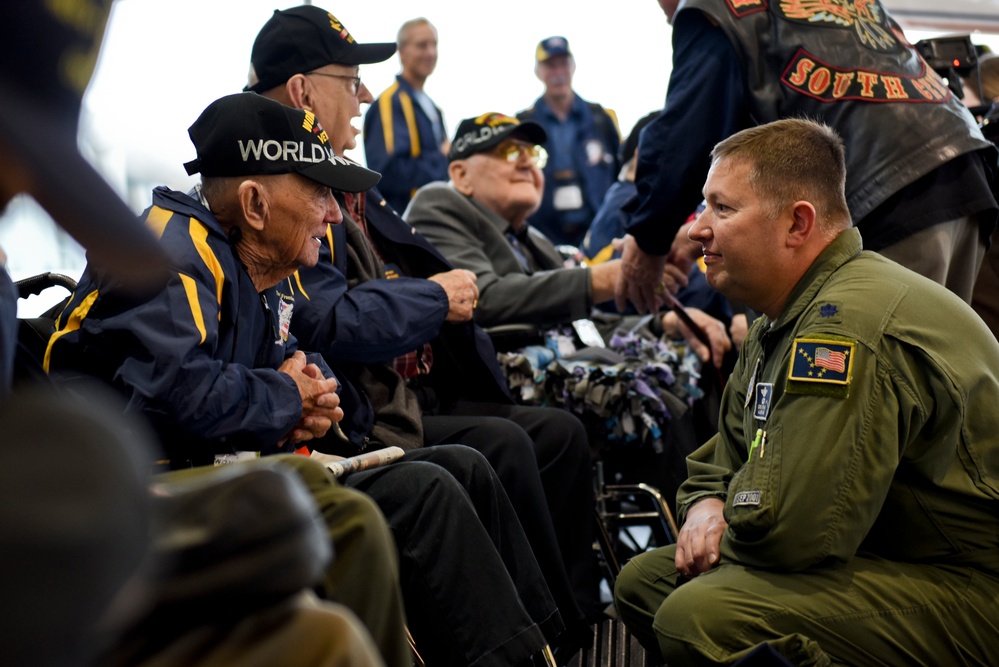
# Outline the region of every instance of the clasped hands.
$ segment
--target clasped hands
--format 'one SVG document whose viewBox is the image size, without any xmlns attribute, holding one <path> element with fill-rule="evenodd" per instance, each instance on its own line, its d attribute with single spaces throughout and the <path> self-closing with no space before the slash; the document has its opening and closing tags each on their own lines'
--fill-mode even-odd
<svg viewBox="0 0 999 667">
<path fill-rule="evenodd" d="M 325 378 L 320 368 L 315 364 L 309 364 L 303 351 L 296 351 L 293 355 L 285 360 L 277 370 L 288 375 L 294 380 L 302 400 L 302 414 L 300 420 L 282 442 L 289 440 L 293 443 L 297 444 L 324 436 L 332 426 L 343 418 L 343 412 L 339 405 L 339 397 L 336 393 L 337 381 L 333 378 Z"/>
</svg>

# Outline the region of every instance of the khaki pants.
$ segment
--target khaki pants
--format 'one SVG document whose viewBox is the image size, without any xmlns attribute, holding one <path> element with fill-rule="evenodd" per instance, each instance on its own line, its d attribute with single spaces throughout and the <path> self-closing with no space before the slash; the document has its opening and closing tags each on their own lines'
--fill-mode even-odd
<svg viewBox="0 0 999 667">
<path fill-rule="evenodd" d="M 946 287 L 970 304 L 977 277 L 985 252 L 985 246 L 980 237 L 980 228 L 977 215 L 973 215 L 931 226 L 879 251 L 880 254 Z"/>
<path fill-rule="evenodd" d="M 994 664 L 999 652 L 999 578 L 970 567 L 904 564 L 871 557 L 857 557 L 847 564 L 795 573 L 772 572 L 726 563 L 689 581 L 680 581 L 674 565 L 675 545 L 638 555 L 625 566 L 615 586 L 615 603 L 621 619 L 648 650 L 661 651 L 668 665 L 704 665 L 731 664 L 765 641 L 796 665 L 983 665 Z"/>
<path fill-rule="evenodd" d="M 280 455 L 263 458 L 259 464 L 269 465 L 278 462 L 294 469 L 310 491 L 324 518 L 334 550 L 334 559 L 324 574 L 323 591 L 328 599 L 342 603 L 358 616 L 370 633 L 388 667 L 401 667 L 412 665 L 412 655 L 405 635 L 405 616 L 399 581 L 396 546 L 382 513 L 373 500 L 361 492 L 342 486 L 324 466 L 306 457 L 297 455 Z M 194 475 L 212 474 L 213 467 L 201 467 L 166 473 L 165 478 L 179 479 Z M 256 465 L 257 461 L 232 465 Z"/>
</svg>

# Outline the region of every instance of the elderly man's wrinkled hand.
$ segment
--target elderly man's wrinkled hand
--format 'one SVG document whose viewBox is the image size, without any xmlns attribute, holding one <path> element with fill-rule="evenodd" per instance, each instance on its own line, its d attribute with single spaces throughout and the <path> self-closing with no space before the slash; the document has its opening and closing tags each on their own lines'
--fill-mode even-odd
<svg viewBox="0 0 999 667">
<path fill-rule="evenodd" d="M 691 240 L 688 235 L 695 221 L 691 220 L 680 227 L 672 243 L 670 251 L 667 256 L 667 261 L 671 264 L 676 265 L 686 275 L 689 273 L 697 259 L 703 255 L 703 251 L 701 243 Z"/>
<path fill-rule="evenodd" d="M 720 558 L 720 543 L 728 524 L 724 518 L 724 502 L 718 498 L 710 497 L 699 500 L 688 510 L 685 521 L 679 533 L 675 558 L 675 565 L 679 573 L 689 578 L 699 575 L 717 566 Z"/>
<path fill-rule="evenodd" d="M 724 323 L 705 312 L 695 308 L 684 309 L 690 317 L 704 332 L 707 336 L 710 347 L 705 345 L 687 325 L 672 311 L 666 313 L 662 319 L 663 330 L 670 337 L 676 339 L 682 337 L 701 360 L 706 362 L 710 361 L 716 368 L 721 368 L 725 356 L 731 348 L 733 344 L 727 333 Z"/>
<path fill-rule="evenodd" d="M 447 295 L 449 303 L 449 309 L 446 320 L 450 322 L 466 322 L 472 319 L 474 310 L 477 306 L 479 293 L 476 283 L 477 278 L 473 272 L 463 269 L 455 269 L 450 271 L 433 275 L 428 279 L 437 283 L 443 287 Z"/>
<path fill-rule="evenodd" d="M 343 413 L 339 406 L 339 397 L 336 393 L 337 383 L 335 379 L 323 377 L 320 369 L 314 364 L 308 364 L 304 352 L 296 351 L 293 355 L 284 361 L 278 370 L 290 376 L 296 384 L 302 401 L 302 417 L 288 437 L 293 442 L 301 442 L 325 435 L 334 422 L 339 422 L 343 417 Z"/>
<path fill-rule="evenodd" d="M 674 287 L 663 283 L 664 268 L 666 257 L 650 255 L 641 250 L 632 236 L 628 234 L 624 240 L 621 260 L 622 264 L 614 291 L 615 301 L 618 310 L 624 311 L 629 299 L 639 313 L 656 312 L 663 304 L 665 290 Z"/>
<path fill-rule="evenodd" d="M 689 271 L 669 261 L 668 257 L 663 269 L 661 279 L 661 284 L 664 288 L 659 290 L 663 294 L 667 292 L 672 295 L 676 294 L 683 288 L 687 287 L 689 283 Z M 664 295 L 664 302 L 666 300 Z"/>
</svg>

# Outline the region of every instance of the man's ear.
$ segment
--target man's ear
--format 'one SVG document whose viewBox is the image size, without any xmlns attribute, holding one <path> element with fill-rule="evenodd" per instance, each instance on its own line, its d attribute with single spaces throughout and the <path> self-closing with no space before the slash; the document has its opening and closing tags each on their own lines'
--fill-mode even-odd
<svg viewBox="0 0 999 667">
<path fill-rule="evenodd" d="M 251 180 L 245 180 L 239 185 L 237 193 L 243 218 L 250 227 L 259 232 L 264 229 L 269 212 L 269 204 L 267 198 L 266 188 L 259 181 Z"/>
<path fill-rule="evenodd" d="M 791 207 L 791 221 L 788 230 L 787 241 L 788 247 L 798 247 L 802 245 L 816 232 L 817 216 L 815 207 L 809 201 L 798 200 Z"/>
<path fill-rule="evenodd" d="M 304 109 L 310 111 L 314 111 L 313 96 L 310 84 L 304 74 L 294 74 L 285 84 L 284 88 L 289 102 L 288 106 L 295 108 Z"/>
<path fill-rule="evenodd" d="M 467 196 L 472 196 L 473 192 L 473 188 L 468 178 L 468 169 L 465 160 L 455 160 L 449 164 L 448 171 L 449 177 L 457 191 Z"/>
</svg>

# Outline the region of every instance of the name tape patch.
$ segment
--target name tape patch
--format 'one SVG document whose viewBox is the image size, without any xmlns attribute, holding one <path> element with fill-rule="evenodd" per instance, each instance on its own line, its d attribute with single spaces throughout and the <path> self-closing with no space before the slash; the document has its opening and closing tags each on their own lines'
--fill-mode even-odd
<svg viewBox="0 0 999 667">
<path fill-rule="evenodd" d="M 733 498 L 733 506 L 759 506 L 761 503 L 762 491 L 758 490 L 752 490 L 750 491 L 741 491 L 735 494 Z"/>
</svg>

